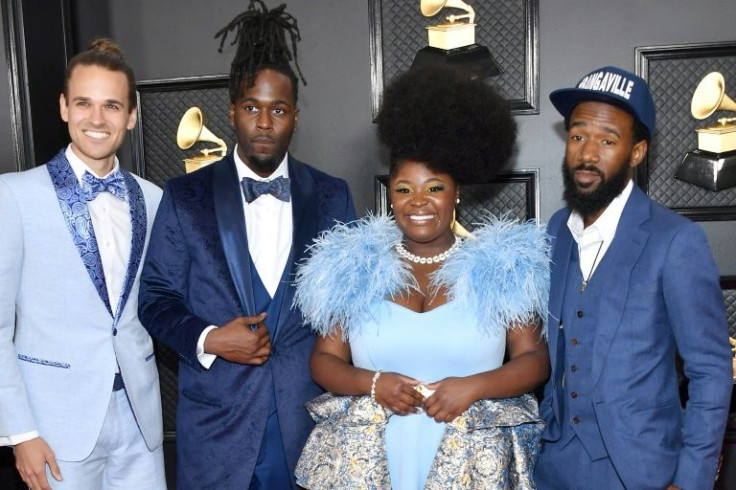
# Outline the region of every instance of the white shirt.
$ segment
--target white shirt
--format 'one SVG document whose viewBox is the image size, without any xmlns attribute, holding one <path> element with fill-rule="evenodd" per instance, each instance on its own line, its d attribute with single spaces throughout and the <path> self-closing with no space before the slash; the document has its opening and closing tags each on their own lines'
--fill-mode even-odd
<svg viewBox="0 0 736 490">
<path fill-rule="evenodd" d="M 259 275 L 269 295 L 273 298 L 278 288 L 291 251 L 293 234 L 293 224 L 292 201 L 284 202 L 268 194 L 260 196 L 251 203 L 247 203 L 241 191 L 241 200 L 244 211 L 246 234 L 248 242 L 248 251 Z M 239 182 L 246 177 L 263 181 L 272 180 L 280 176 L 288 179 L 288 152 L 274 172 L 267 178 L 260 177 L 247 166 L 238 155 L 236 144 L 233 153 Z M 199 337 L 196 351 L 198 359 L 202 366 L 209 369 L 217 356 L 204 352 L 204 342 L 207 334 L 217 326 L 212 325 L 206 328 Z"/>
<path fill-rule="evenodd" d="M 577 211 L 573 211 L 568 219 L 567 224 L 573 238 L 578 245 L 580 267 L 583 281 L 587 283 L 593 275 L 608 249 L 613 239 L 624 208 L 633 189 L 634 182 L 630 180 L 622 192 L 616 197 L 612 201 L 594 223 L 585 228 L 582 216 Z"/>
<path fill-rule="evenodd" d="M 102 192 L 93 200 L 88 202 L 87 206 L 97 242 L 110 304 L 113 314 L 116 312 L 119 300 L 122 293 L 131 248 L 132 228 L 130 217 L 129 205 L 126 200 L 121 200 L 107 192 Z M 69 145 L 65 151 L 65 155 L 79 182 L 86 171 L 97 177 L 103 178 L 107 176 L 98 176 L 74 153 Z M 7 445 L 16 445 L 40 436 L 36 430 L 22 434 L 4 437 L 0 437 L 0 446 Z M 110 173 L 119 169 L 119 162 L 116 156 L 114 166 Z"/>
</svg>

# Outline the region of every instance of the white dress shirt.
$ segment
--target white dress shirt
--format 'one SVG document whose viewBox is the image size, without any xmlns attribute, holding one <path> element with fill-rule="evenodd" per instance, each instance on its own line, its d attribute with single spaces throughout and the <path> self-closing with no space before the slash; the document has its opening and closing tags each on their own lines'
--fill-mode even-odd
<svg viewBox="0 0 736 490">
<path fill-rule="evenodd" d="M 102 192 L 91 201 L 87 202 L 87 206 L 97 242 L 110 304 L 113 314 L 116 312 L 126 276 L 131 246 L 132 234 L 129 205 L 127 201 L 119 199 L 110 193 Z M 78 180 L 82 182 L 82 176 L 86 171 L 97 177 L 104 178 L 108 175 L 98 176 L 74 153 L 69 145 L 65 151 L 65 155 Z M 40 436 L 36 430 L 27 433 L 5 437 L 0 437 L 0 445 L 16 445 Z M 116 156 L 114 166 L 110 173 L 119 169 L 119 162 Z"/>
<path fill-rule="evenodd" d="M 278 288 L 291 251 L 293 230 L 292 201 L 284 202 L 271 195 L 266 194 L 259 197 L 251 203 L 247 203 L 241 191 L 241 200 L 244 211 L 246 235 L 248 242 L 248 252 L 269 295 L 273 298 Z M 239 183 L 245 176 L 256 180 L 267 181 L 282 176 L 288 179 L 288 152 L 274 172 L 267 178 L 260 177 L 247 166 L 238 155 L 237 145 L 233 151 Z M 217 356 L 204 352 L 204 342 L 207 334 L 217 326 L 212 325 L 205 329 L 199 337 L 196 351 L 198 359 L 204 368 L 209 369 Z"/>
<path fill-rule="evenodd" d="M 594 223 L 586 228 L 582 217 L 577 211 L 573 211 L 569 217 L 567 224 L 573 238 L 578 245 L 580 269 L 583 281 L 587 283 L 593 275 L 608 249 L 615 236 L 616 230 L 626 203 L 633 189 L 634 182 L 630 180 L 622 192 L 616 197 L 612 201 Z"/>
</svg>

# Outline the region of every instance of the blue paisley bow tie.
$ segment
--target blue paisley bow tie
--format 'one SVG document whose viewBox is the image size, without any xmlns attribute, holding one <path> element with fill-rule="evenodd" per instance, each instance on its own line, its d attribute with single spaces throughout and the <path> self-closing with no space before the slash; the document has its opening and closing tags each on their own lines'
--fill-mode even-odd
<svg viewBox="0 0 736 490">
<path fill-rule="evenodd" d="M 112 194 L 120 200 L 126 200 L 126 189 L 123 173 L 119 170 L 112 173 L 103 179 L 97 177 L 86 171 L 82 177 L 83 183 L 81 196 L 86 201 L 90 201 L 96 198 L 99 193 L 104 192 L 108 192 Z"/>
<path fill-rule="evenodd" d="M 290 186 L 290 179 L 280 176 L 275 179 L 266 181 L 261 181 L 245 177 L 241 180 L 241 186 L 246 200 L 249 204 L 262 195 L 266 194 L 270 194 L 280 200 L 285 202 L 289 202 L 291 197 Z"/>
</svg>

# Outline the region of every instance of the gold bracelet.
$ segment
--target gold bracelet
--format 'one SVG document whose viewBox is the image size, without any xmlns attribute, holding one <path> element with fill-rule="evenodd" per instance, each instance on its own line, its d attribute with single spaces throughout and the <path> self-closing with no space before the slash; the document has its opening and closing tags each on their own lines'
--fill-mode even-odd
<svg viewBox="0 0 736 490">
<path fill-rule="evenodd" d="M 377 382 L 382 373 L 382 371 L 381 370 L 377 370 L 374 374 L 372 380 L 370 395 L 372 401 L 376 402 L 375 395 L 375 391 Z"/>
</svg>

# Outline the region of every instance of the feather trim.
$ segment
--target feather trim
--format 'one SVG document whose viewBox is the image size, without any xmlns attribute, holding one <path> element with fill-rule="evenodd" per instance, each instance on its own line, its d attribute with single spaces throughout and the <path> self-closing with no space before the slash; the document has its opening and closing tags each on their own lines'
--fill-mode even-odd
<svg viewBox="0 0 736 490">
<path fill-rule="evenodd" d="M 320 235 L 309 248 L 308 258 L 300 264 L 296 277 L 295 305 L 300 308 L 306 322 L 320 335 L 327 336 L 339 331 L 347 342 L 351 331 L 372 318 L 380 302 L 416 285 L 410 265 L 399 258 L 394 247 L 401 242 L 402 234 L 392 219 L 384 216 L 369 216 L 351 224 L 341 224 Z M 541 321 L 546 324 L 550 274 L 549 259 L 549 246 L 544 229 L 531 222 L 523 224 L 490 216 L 442 265 L 432 276 L 432 287 L 446 287 L 449 300 L 457 301 L 464 307 L 476 312 L 479 330 L 496 333 L 516 326 Z"/>
<path fill-rule="evenodd" d="M 479 330 L 499 334 L 504 330 L 531 323 L 542 322 L 545 337 L 548 303 L 550 274 L 549 243 L 544 229 L 531 222 L 521 224 L 515 221 L 488 216 L 485 223 L 475 229 L 469 239 L 433 274 L 432 283 L 435 287 L 445 287 L 448 292 L 448 300 L 459 302 L 462 306 L 476 312 Z"/>
<path fill-rule="evenodd" d="M 296 291 L 294 304 L 300 308 L 306 322 L 318 333 L 323 336 L 332 335 L 339 327 L 344 340 L 348 340 L 350 331 L 372 317 L 380 301 L 385 297 L 390 297 L 415 284 L 410 267 L 400 259 L 393 249 L 401 241 L 402 235 L 392 219 L 384 216 L 370 216 L 349 224 L 340 224 L 319 236 L 309 248 L 307 259 L 301 263 L 296 275 Z"/>
</svg>

